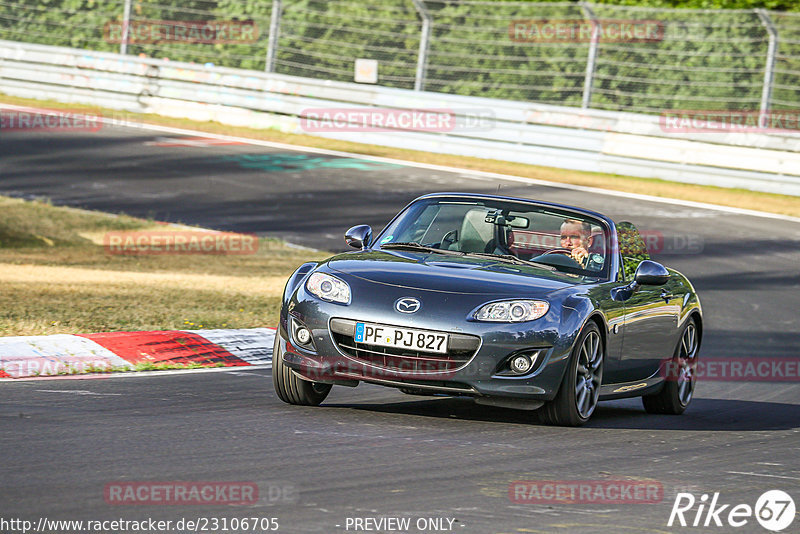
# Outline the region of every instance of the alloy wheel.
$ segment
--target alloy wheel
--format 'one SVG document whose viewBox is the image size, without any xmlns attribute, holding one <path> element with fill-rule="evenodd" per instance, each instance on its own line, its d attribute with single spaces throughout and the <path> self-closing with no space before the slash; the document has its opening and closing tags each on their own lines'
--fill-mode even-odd
<svg viewBox="0 0 800 534">
<path fill-rule="evenodd" d="M 576 370 L 577 373 L 575 387 L 577 410 L 580 416 L 585 419 L 589 418 L 597 405 L 602 379 L 602 372 L 603 356 L 600 335 L 593 330 L 585 338 L 578 355 L 579 359 Z"/>
</svg>

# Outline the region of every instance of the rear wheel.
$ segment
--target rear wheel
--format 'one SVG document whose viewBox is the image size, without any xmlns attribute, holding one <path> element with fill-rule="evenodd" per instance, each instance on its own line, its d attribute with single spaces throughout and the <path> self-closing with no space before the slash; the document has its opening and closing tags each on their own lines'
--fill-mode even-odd
<svg viewBox="0 0 800 534">
<path fill-rule="evenodd" d="M 698 331 L 694 317 L 688 321 L 677 346 L 666 375 L 666 382 L 659 393 L 642 397 L 644 408 L 649 413 L 678 415 L 683 413 L 692 400 L 695 383 L 695 371 L 699 347 Z"/>
<path fill-rule="evenodd" d="M 280 335 L 276 332 L 272 358 L 272 375 L 274 388 L 279 398 L 287 404 L 313 406 L 319 405 L 327 396 L 333 385 L 312 382 L 301 379 L 295 374 L 283 362 L 283 354 L 281 350 Z"/>
<path fill-rule="evenodd" d="M 588 322 L 581 333 L 570 358 L 568 368 L 558 392 L 554 400 L 547 403 L 540 411 L 540 416 L 545 423 L 563 426 L 579 426 L 587 422 L 596 408 L 598 402 L 603 373 L 604 349 L 599 329 L 594 322 Z"/>
</svg>

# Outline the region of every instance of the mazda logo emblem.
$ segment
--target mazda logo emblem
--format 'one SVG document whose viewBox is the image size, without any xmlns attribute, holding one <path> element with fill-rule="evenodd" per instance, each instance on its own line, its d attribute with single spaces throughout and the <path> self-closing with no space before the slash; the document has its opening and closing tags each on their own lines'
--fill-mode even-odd
<svg viewBox="0 0 800 534">
<path fill-rule="evenodd" d="M 395 306 L 396 310 L 402 313 L 414 313 L 419 310 L 421 306 L 421 302 L 417 299 L 412 297 L 406 297 L 400 299 L 395 302 Z"/>
</svg>

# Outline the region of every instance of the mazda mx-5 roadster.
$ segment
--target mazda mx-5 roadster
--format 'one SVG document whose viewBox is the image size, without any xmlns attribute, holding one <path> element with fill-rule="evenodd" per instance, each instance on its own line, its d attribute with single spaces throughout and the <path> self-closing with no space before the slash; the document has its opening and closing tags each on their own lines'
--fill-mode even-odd
<svg viewBox="0 0 800 534">
<path fill-rule="evenodd" d="M 589 421 L 599 401 L 640 396 L 647 413 L 682 414 L 691 401 L 695 384 L 695 370 L 703 329 L 702 305 L 687 277 L 649 259 L 647 247 L 636 227 L 588 210 L 525 199 L 461 193 L 439 193 L 422 196 L 405 207 L 375 238 L 369 225 L 353 226 L 344 239 L 354 250 L 300 266 L 287 280 L 272 359 L 272 378 L 278 397 L 292 405 L 320 405 L 334 385 L 354 387 L 363 382 L 393 387 L 407 394 L 471 397 L 479 404 L 536 411 L 536 420 L 559 425 L 577 426 Z"/>
</svg>

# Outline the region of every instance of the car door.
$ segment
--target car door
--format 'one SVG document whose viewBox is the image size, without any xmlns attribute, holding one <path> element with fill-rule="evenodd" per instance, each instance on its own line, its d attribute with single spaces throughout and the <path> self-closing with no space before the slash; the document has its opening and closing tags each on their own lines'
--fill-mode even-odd
<svg viewBox="0 0 800 534">
<path fill-rule="evenodd" d="M 621 322 L 622 348 L 619 363 L 612 376 L 615 382 L 626 382 L 647 378 L 658 372 L 660 362 L 672 357 L 674 333 L 677 328 L 680 309 L 679 298 L 671 292 L 672 283 L 668 282 L 665 286 L 640 286 L 624 300 L 624 310 Z M 619 249 L 623 268 L 624 282 L 630 283 L 640 262 L 650 258 L 643 240 L 635 226 L 627 221 L 617 225 Z"/>
</svg>

